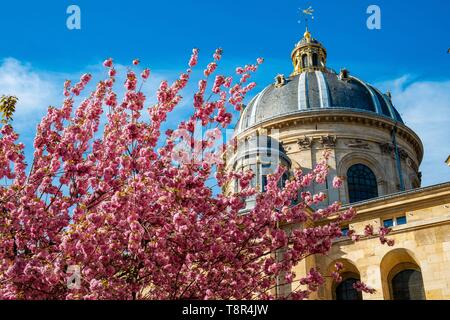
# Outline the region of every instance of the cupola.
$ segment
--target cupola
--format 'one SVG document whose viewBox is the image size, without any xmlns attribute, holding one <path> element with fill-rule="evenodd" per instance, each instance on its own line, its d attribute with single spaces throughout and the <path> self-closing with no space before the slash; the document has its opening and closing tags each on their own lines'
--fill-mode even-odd
<svg viewBox="0 0 450 320">
<path fill-rule="evenodd" d="M 294 76 L 299 74 L 305 71 L 324 70 L 326 69 L 326 62 L 327 54 L 326 50 L 321 43 L 312 37 L 311 34 L 307 28 L 302 39 L 297 43 L 291 55 L 292 60 L 294 68 L 294 70 L 290 76 Z"/>
</svg>

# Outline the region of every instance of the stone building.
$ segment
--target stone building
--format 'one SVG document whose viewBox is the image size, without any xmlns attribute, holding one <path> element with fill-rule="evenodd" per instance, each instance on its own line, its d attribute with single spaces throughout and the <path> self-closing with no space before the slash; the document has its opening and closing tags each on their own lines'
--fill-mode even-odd
<svg viewBox="0 0 450 320">
<path fill-rule="evenodd" d="M 357 209 L 358 214 L 351 224 L 341 226 L 344 233 L 351 229 L 361 234 L 366 224 L 389 226 L 393 229 L 390 236 L 396 243 L 395 247 L 381 246 L 377 237 L 367 237 L 356 243 L 345 237 L 335 240 L 329 256 L 313 256 L 300 263 L 295 270 L 298 277 L 314 266 L 323 271 L 329 271 L 337 261 L 344 263 L 343 282 L 338 285 L 329 282 L 316 294 L 315 299 L 450 299 L 450 183 L 421 188 L 421 175 L 419 167 L 423 157 L 423 145 L 417 134 L 406 125 L 391 101 L 391 93 L 383 93 L 375 87 L 351 74 L 346 68 L 336 72 L 326 66 L 327 52 L 324 46 L 307 31 L 291 53 L 294 69 L 289 76 L 277 75 L 275 81 L 255 96 L 242 112 L 234 133 L 242 147 L 227 163 L 235 169 L 252 169 L 256 174 L 254 185 L 263 191 L 269 173 L 274 171 L 274 163 L 281 163 L 290 169 L 301 167 L 304 171 L 313 168 L 325 149 L 331 150 L 329 182 L 324 186 L 314 186 L 313 192 L 326 192 L 328 204 L 338 201 L 344 204 L 344 209 L 350 205 Z M 359 294 L 353 288 L 353 283 L 360 280 L 377 290 L 375 294 Z M 344 178 L 345 186 L 338 190 L 331 188 L 331 180 L 335 175 Z M 291 288 L 280 288 L 280 294 L 285 294 Z M 247 209 L 253 205 L 250 198 Z"/>
</svg>

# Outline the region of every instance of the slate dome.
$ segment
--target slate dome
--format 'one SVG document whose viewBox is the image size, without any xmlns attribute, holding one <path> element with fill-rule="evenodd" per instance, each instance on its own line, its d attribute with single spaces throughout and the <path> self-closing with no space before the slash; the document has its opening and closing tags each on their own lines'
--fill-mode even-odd
<svg viewBox="0 0 450 320">
<path fill-rule="evenodd" d="M 304 37 L 296 44 L 291 56 L 294 67 L 293 73 L 287 79 L 282 75 L 277 75 L 275 82 L 268 86 L 254 97 L 241 113 L 240 119 L 236 126 L 237 134 L 247 129 L 269 120 L 288 115 L 316 111 L 325 111 L 331 109 L 351 110 L 370 113 L 389 118 L 397 122 L 403 123 L 401 116 L 392 103 L 390 96 L 364 81 L 350 75 L 348 71 L 344 69 L 339 74 L 326 66 L 327 52 L 320 42 L 313 38 L 307 30 Z"/>
<path fill-rule="evenodd" d="M 243 111 L 237 127 L 239 132 L 265 121 L 290 114 L 329 109 L 351 109 L 376 114 L 403 123 L 401 116 L 392 103 L 388 95 L 384 94 L 373 86 L 355 77 L 349 76 L 343 80 L 335 71 L 329 69 L 325 70 L 305 71 L 298 75 L 292 76 L 285 80 L 285 84 L 279 87 L 274 84 L 268 86 L 253 98 Z"/>
</svg>

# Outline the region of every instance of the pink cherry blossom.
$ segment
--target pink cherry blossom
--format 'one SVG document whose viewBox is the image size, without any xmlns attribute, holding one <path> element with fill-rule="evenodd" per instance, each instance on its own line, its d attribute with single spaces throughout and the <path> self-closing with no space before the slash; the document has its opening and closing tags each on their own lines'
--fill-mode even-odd
<svg viewBox="0 0 450 320">
<path fill-rule="evenodd" d="M 216 69 L 217 68 L 217 64 L 216 62 L 213 62 L 209 63 L 207 67 L 204 71 L 205 78 L 206 77 L 207 77 L 213 73 Z"/>
<path fill-rule="evenodd" d="M 354 284 L 353 285 L 354 289 L 355 289 L 360 292 L 364 292 L 372 294 L 376 292 L 376 290 L 359 281 L 358 281 Z"/>
<path fill-rule="evenodd" d="M 150 69 L 146 68 L 141 74 L 142 79 L 146 80 L 147 79 L 149 78 L 150 74 Z"/>
<path fill-rule="evenodd" d="M 191 67 L 191 68 L 197 65 L 198 61 L 198 56 L 199 50 L 196 48 L 192 50 L 192 55 L 189 62 L 189 67 Z"/>
<path fill-rule="evenodd" d="M 339 177 L 334 177 L 332 182 L 333 188 L 336 188 L 337 189 L 342 187 L 343 183 L 342 179 Z"/>
<path fill-rule="evenodd" d="M 215 61 L 219 61 L 221 59 L 223 51 L 221 48 L 220 48 L 216 49 L 216 50 L 213 56 L 213 57 Z"/>
<path fill-rule="evenodd" d="M 66 80 L 64 84 L 64 96 L 68 97 L 70 94 L 70 88 L 71 82 L 70 80 Z"/>
<path fill-rule="evenodd" d="M 111 68 L 113 64 L 113 59 L 111 58 L 108 59 L 103 62 L 103 65 L 108 68 Z"/>
<path fill-rule="evenodd" d="M 315 168 L 307 173 L 294 169 L 284 187 L 280 187 L 280 180 L 287 169 L 281 166 L 269 176 L 265 192 L 258 191 L 253 184 L 256 171 L 228 170 L 223 157 L 234 150 L 238 141 L 234 139 L 214 150 L 224 131 L 232 122 L 232 108 L 239 110 L 256 83 L 249 80 L 263 60 L 236 69 L 241 78 L 235 80 L 226 74 L 209 77 L 217 69 L 222 53 L 221 49 L 216 50 L 201 79 L 191 101 L 183 101 L 181 92 L 186 89 L 198 59 L 198 49 L 193 49 L 188 69 L 172 82 L 162 80 L 152 102 L 139 88 L 151 73 L 146 68 L 139 77 L 131 70 L 126 71 L 124 87 L 115 91 L 116 70 L 110 58 L 103 63 L 108 70 L 107 79 L 100 79 L 90 93 L 84 93 L 93 76 L 84 73 L 78 83 L 64 82 L 64 99 L 59 107 L 50 107 L 37 126 L 30 166 L 25 159 L 24 147 L 11 124 L 5 123 L 0 131 L 0 181 L 7 181 L 0 186 L 0 200 L 2 216 L 0 227 L 0 299 L 275 299 L 274 289 L 279 281 L 294 284 L 289 299 L 306 299 L 325 284 L 325 276 L 339 279 L 342 266 L 338 265 L 331 275 L 314 268 L 302 276 L 293 274 L 294 266 L 310 255 L 328 255 L 335 239 L 341 236 L 341 226 L 356 216 L 355 209 L 341 210 L 340 204 L 323 205 L 327 194 L 310 192 L 312 184 L 326 184 L 330 153 L 325 153 Z M 190 115 L 175 126 L 169 117 L 171 113 L 185 112 L 190 103 Z M 72 288 L 66 284 L 73 270 L 80 270 L 80 288 Z M 390 229 L 381 228 L 379 234 L 381 244 L 394 245 L 387 237 Z M 232 185 L 238 187 L 230 192 L 217 193 L 211 188 L 215 184 L 224 190 Z M 305 226 L 289 231 L 279 227 L 286 223 Z M 371 293 L 372 289 L 358 282 L 356 289 Z M 248 199 L 256 203 L 243 214 Z M 202 126 L 205 134 L 197 135 L 197 126 Z M 323 208 L 312 210 L 311 206 L 321 204 Z M 274 259 L 282 248 L 283 255 Z M 206 93 L 211 86 L 213 94 Z"/>
<path fill-rule="evenodd" d="M 341 262 L 337 262 L 336 264 L 335 262 L 335 267 L 336 271 L 339 271 L 343 269 L 344 267 L 343 263 Z"/>
<path fill-rule="evenodd" d="M 80 79 L 81 82 L 85 85 L 92 79 L 92 75 L 88 74 L 84 74 Z"/>
<path fill-rule="evenodd" d="M 374 234 L 374 230 L 372 225 L 367 225 L 364 230 L 364 235 L 367 236 L 372 236 Z"/>
<path fill-rule="evenodd" d="M 108 74 L 110 77 L 114 77 L 116 75 L 117 71 L 113 68 L 111 68 L 108 73 Z"/>
</svg>

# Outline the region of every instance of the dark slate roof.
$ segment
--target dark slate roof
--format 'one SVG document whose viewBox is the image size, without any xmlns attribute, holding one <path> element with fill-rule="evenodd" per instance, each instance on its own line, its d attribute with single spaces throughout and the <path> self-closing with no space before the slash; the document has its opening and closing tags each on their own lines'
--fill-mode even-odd
<svg viewBox="0 0 450 320">
<path fill-rule="evenodd" d="M 237 132 L 241 132 L 248 128 L 270 119 L 288 114 L 297 113 L 301 113 L 305 111 L 333 109 L 335 108 L 352 109 L 359 112 L 364 111 L 376 114 L 404 123 L 388 96 L 382 93 L 377 89 L 366 82 L 350 76 L 346 79 L 340 79 L 339 75 L 330 70 L 326 71 L 314 71 L 304 72 L 298 75 L 288 78 L 283 86 L 278 88 L 271 84 L 255 96 L 243 111 L 240 119 L 236 127 Z"/>
<path fill-rule="evenodd" d="M 317 44 L 322 46 L 320 42 L 315 39 L 311 38 L 309 42 L 308 41 L 304 36 L 297 44 L 296 47 L 301 46 L 299 45 L 310 44 Z"/>
</svg>

